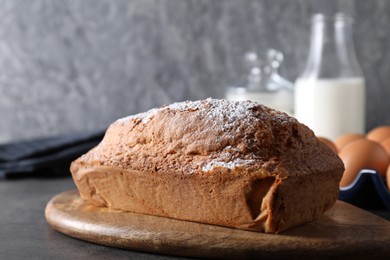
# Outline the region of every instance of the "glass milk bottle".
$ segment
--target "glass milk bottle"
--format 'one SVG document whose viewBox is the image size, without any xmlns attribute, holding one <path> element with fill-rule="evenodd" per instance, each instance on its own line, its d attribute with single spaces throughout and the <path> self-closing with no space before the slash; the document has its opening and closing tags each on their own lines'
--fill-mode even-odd
<svg viewBox="0 0 390 260">
<path fill-rule="evenodd" d="M 311 128 L 317 136 L 321 136 L 329 138 L 333 140 L 345 133 L 364 133 L 365 129 L 365 82 L 356 55 L 353 44 L 352 33 L 352 19 L 341 13 L 337 13 L 334 17 L 327 17 L 321 14 L 317 14 L 312 17 L 311 39 L 308 59 L 305 70 L 300 77 L 296 80 L 294 100 L 295 116 L 298 120 Z"/>
<path fill-rule="evenodd" d="M 292 115 L 293 109 L 293 84 L 279 75 L 278 69 L 283 59 L 283 54 L 280 52 L 273 49 L 269 49 L 266 54 L 266 59 L 261 60 L 256 53 L 250 52 L 245 55 L 246 74 L 241 82 L 235 86 L 229 86 L 226 90 L 225 97 L 230 100 L 239 101 L 250 100 L 262 103 L 264 105 L 287 113 Z"/>
</svg>

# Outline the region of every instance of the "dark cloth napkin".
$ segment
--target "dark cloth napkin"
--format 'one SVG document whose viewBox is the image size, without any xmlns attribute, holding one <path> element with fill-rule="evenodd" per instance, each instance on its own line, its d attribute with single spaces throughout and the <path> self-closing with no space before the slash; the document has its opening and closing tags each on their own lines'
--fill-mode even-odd
<svg viewBox="0 0 390 260">
<path fill-rule="evenodd" d="M 0 145 L 0 179 L 9 179 L 29 177 L 56 177 L 69 175 L 69 166 L 72 161 L 98 144 L 104 136 L 104 131 L 96 131 L 94 132 L 86 132 L 63 136 L 38 139 Z"/>
</svg>

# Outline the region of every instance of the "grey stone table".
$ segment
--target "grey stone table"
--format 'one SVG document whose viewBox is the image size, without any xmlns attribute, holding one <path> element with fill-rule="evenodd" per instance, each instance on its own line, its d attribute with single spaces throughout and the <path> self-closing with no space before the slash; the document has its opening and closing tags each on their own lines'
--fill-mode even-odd
<svg viewBox="0 0 390 260">
<path fill-rule="evenodd" d="M 47 203 L 53 196 L 61 192 L 75 188 L 71 178 L 62 178 L 60 179 L 28 179 L 8 181 L 0 181 L 0 258 L 5 260 L 12 259 L 186 259 L 182 258 L 144 253 L 118 249 L 99 245 L 75 239 L 64 235 L 50 228 L 46 222 L 44 215 L 44 210 Z"/>
</svg>

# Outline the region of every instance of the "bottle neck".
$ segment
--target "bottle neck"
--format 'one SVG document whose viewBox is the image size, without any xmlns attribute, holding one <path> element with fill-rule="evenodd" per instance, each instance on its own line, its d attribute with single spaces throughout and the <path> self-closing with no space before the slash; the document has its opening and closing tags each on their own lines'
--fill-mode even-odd
<svg viewBox="0 0 390 260">
<path fill-rule="evenodd" d="M 354 48 L 352 32 L 352 19 L 349 18 L 342 14 L 337 14 L 333 17 L 326 17 L 321 14 L 317 14 L 312 17 L 311 37 L 309 55 L 306 67 L 301 77 L 304 78 L 324 78 L 328 79 L 341 78 L 361 78 L 362 74 Z"/>
</svg>

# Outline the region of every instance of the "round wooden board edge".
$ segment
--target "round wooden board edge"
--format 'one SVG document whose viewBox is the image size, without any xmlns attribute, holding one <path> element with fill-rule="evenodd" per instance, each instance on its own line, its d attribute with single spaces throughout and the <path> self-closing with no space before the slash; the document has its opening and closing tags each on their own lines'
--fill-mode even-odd
<svg viewBox="0 0 390 260">
<path fill-rule="evenodd" d="M 279 259 L 294 258 L 293 255 L 297 253 L 291 248 L 280 248 L 283 250 L 276 250 L 272 248 L 259 250 L 260 247 L 255 247 L 252 245 L 242 246 L 238 249 L 224 246 L 218 243 L 210 246 L 196 248 L 197 245 L 180 244 L 174 245 L 167 243 L 143 243 L 141 237 L 140 241 L 135 241 L 129 244 L 128 240 L 124 241 L 118 241 L 109 234 L 96 234 L 100 238 L 92 237 L 75 227 L 75 223 L 63 212 L 54 206 L 56 202 L 66 196 L 72 197 L 74 200 L 81 199 L 77 190 L 70 190 L 55 195 L 47 204 L 45 210 L 45 216 L 48 223 L 54 230 L 69 236 L 86 241 L 107 246 L 138 251 L 169 255 L 193 257 L 221 258 L 226 259 L 230 258 L 237 259 L 247 259 L 263 257 L 272 257 L 272 259 Z M 276 238 L 287 238 L 283 235 L 289 233 L 289 231 L 278 235 L 266 234 L 209 225 L 145 215 L 118 211 L 112 213 L 118 212 L 124 214 L 141 215 L 147 218 L 153 218 L 162 219 L 175 222 L 188 224 L 190 226 L 198 225 L 207 226 L 217 231 L 226 230 L 229 234 L 239 232 L 246 236 L 267 236 L 271 241 L 273 236 Z M 313 248 L 308 251 L 308 248 L 296 248 L 297 251 L 303 250 L 297 259 L 303 256 L 310 258 L 315 256 L 317 259 L 326 258 L 336 255 L 344 255 L 352 251 L 347 248 L 343 254 L 340 250 L 329 253 L 325 248 Z M 383 247 L 376 248 L 382 251 L 376 252 L 372 250 L 369 253 L 370 257 L 376 255 L 381 256 L 385 253 L 388 255 L 390 248 L 387 252 L 383 252 Z M 362 250 L 361 254 L 366 254 L 367 251 Z M 348 207 L 356 208 L 354 206 L 348 205 Z M 153 234 L 157 236 L 160 234 Z"/>
</svg>

